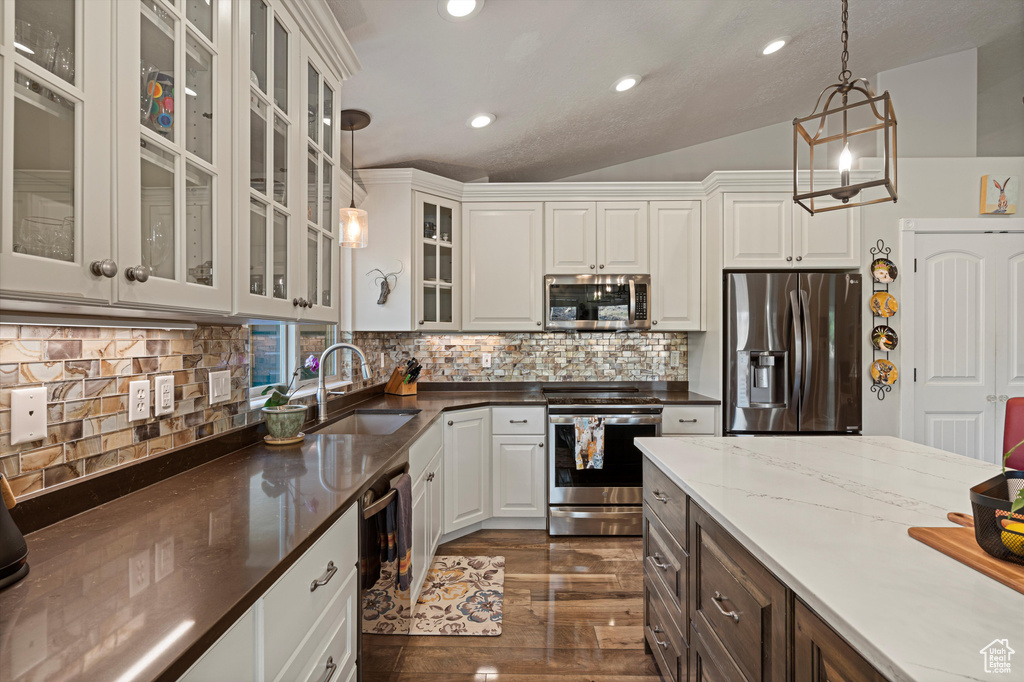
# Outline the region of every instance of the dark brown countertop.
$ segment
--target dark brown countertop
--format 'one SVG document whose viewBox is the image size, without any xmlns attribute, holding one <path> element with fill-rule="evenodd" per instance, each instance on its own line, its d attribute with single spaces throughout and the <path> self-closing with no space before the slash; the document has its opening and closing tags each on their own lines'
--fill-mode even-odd
<svg viewBox="0 0 1024 682">
<path fill-rule="evenodd" d="M 380 395 L 340 410 L 337 417 L 357 409 L 420 409 L 414 418 L 391 435 L 311 435 L 300 445 L 285 447 L 252 445 L 27 535 L 31 570 L 27 578 L 0 593 L 0 678 L 9 682 L 59 680 L 117 680 L 145 662 L 132 681 L 175 680 L 305 552 L 380 476 L 407 461 L 408 448 L 443 411 L 493 405 L 546 405 L 540 390 L 506 391 L 424 391 L 412 397 Z M 668 404 L 718 404 L 702 395 L 667 390 L 658 395 Z M 192 623 L 177 640 L 165 641 L 169 634 L 184 623 Z"/>
</svg>

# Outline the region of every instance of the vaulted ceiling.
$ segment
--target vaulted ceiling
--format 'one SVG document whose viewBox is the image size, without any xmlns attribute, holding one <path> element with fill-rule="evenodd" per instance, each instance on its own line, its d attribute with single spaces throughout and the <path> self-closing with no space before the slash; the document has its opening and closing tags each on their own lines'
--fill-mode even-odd
<svg viewBox="0 0 1024 682">
<path fill-rule="evenodd" d="M 821 88 L 835 80 L 840 68 L 840 0 L 488 0 L 478 15 L 465 22 L 448 22 L 439 15 L 437 0 L 328 0 L 363 67 L 341 90 L 342 106 L 367 110 L 374 122 L 356 138 L 356 167 L 416 167 L 460 180 L 547 181 L 692 145 L 808 114 Z M 1024 35 L 1024 0 L 850 0 L 850 67 L 855 76 L 872 77 L 877 72 L 986 44 L 1011 34 Z M 627 93 L 614 93 L 612 83 L 625 74 L 642 74 L 642 83 Z M 466 126 L 467 118 L 481 111 L 496 114 L 495 124 L 479 130 Z M 760 47 L 782 34 L 791 37 L 790 44 L 772 56 L 761 56 Z"/>
</svg>

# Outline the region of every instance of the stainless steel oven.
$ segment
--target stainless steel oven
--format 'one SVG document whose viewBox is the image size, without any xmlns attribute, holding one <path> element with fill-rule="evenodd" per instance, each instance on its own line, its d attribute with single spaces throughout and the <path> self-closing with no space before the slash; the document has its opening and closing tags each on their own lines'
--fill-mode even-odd
<svg viewBox="0 0 1024 682">
<path fill-rule="evenodd" d="M 633 443 L 635 438 L 661 436 L 662 405 L 656 398 L 638 392 L 624 393 L 548 393 L 549 531 L 550 535 L 640 535 L 642 531 L 642 487 L 643 455 Z M 575 419 L 597 416 L 603 420 L 604 451 L 601 469 L 578 468 L 575 455 L 576 436 Z"/>
<path fill-rule="evenodd" d="M 612 330 L 651 329 L 649 299 L 651 287 L 650 275 L 547 275 L 545 279 L 545 328 L 556 330 Z"/>
</svg>

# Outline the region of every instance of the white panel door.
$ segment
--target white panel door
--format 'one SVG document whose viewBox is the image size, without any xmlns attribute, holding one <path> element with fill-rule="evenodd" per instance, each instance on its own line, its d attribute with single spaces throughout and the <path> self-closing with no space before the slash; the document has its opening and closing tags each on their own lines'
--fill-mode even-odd
<svg viewBox="0 0 1024 682">
<path fill-rule="evenodd" d="M 428 479 L 428 490 L 427 512 L 429 520 L 428 525 L 428 560 L 431 561 L 436 552 L 441 537 L 443 533 L 444 515 L 443 516 L 444 504 L 443 492 L 444 488 L 444 457 L 442 448 L 438 452 L 429 468 Z"/>
<path fill-rule="evenodd" d="M 780 193 L 731 193 L 724 196 L 724 268 L 778 268 L 791 267 L 793 263 L 792 229 L 793 204 L 791 195 Z"/>
<path fill-rule="evenodd" d="M 996 311 L 995 318 L 995 392 L 997 396 L 996 430 L 995 443 L 997 448 L 1001 448 L 1006 403 L 1009 398 L 1024 396 L 1024 233 L 991 235 L 995 245 L 996 270 L 995 285 Z"/>
<path fill-rule="evenodd" d="M 649 274 L 649 245 L 648 202 L 598 202 L 597 207 L 597 274 Z"/>
<path fill-rule="evenodd" d="M 256 637 L 254 609 L 251 608 L 205 653 L 177 682 L 219 682 L 230 679 L 243 680 L 255 680 L 256 655 L 255 648 Z"/>
<path fill-rule="evenodd" d="M 597 258 L 597 249 L 596 206 L 595 202 L 547 202 L 545 206 L 544 237 L 545 259 L 545 274 L 588 274 L 596 270 Z"/>
<path fill-rule="evenodd" d="M 796 210 L 793 228 L 793 254 L 796 267 L 813 268 L 858 268 L 861 263 L 861 211 L 859 206 L 847 209 L 818 213 L 813 216 L 803 209 Z M 837 201 L 822 202 L 822 206 L 839 204 Z"/>
<path fill-rule="evenodd" d="M 542 204 L 524 202 L 520 203 L 468 203 L 463 205 L 464 283 L 462 330 L 467 331 L 538 331 L 542 324 L 543 314 L 542 285 Z"/>
<path fill-rule="evenodd" d="M 915 277 L 915 350 L 917 381 L 913 377 L 914 368 L 904 368 L 903 381 L 914 382 L 915 398 L 915 431 L 918 441 L 934 447 L 991 462 L 996 462 L 995 429 L 996 403 L 994 370 L 995 346 L 995 273 L 998 267 L 998 250 L 991 241 L 960 234 L 924 234 L 918 236 L 918 270 Z"/>
<path fill-rule="evenodd" d="M 651 228 L 650 234 L 652 291 L 652 331 L 687 331 L 703 329 L 702 308 L 702 243 L 700 201 L 680 201 L 676 202 L 650 202 Z"/>
<path fill-rule="evenodd" d="M 410 597 L 414 605 L 419 593 L 428 567 L 431 561 L 429 550 L 430 514 L 429 503 L 429 489 L 430 483 L 426 481 L 427 475 L 425 472 L 412 488 L 412 529 L 411 568 L 412 574 L 410 586 Z"/>
<path fill-rule="evenodd" d="M 545 496 L 544 445 L 542 436 L 494 436 L 492 440 L 493 513 L 494 517 L 542 517 L 546 515 Z"/>
<path fill-rule="evenodd" d="M 491 516 L 490 439 L 490 410 L 485 408 L 450 413 L 441 419 L 446 419 L 444 446 L 445 452 L 444 508 L 445 514 L 444 532 L 451 532 L 482 521 Z"/>
</svg>

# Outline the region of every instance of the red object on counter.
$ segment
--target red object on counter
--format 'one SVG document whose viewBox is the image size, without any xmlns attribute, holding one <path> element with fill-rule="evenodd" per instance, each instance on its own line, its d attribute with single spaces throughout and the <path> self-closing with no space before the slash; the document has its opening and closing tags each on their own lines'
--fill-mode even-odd
<svg viewBox="0 0 1024 682">
<path fill-rule="evenodd" d="M 1013 447 L 1024 440 L 1024 397 L 1009 398 L 1006 405 L 1002 455 L 1006 453 Z M 1022 445 L 1006 460 L 1006 466 L 1015 469 L 1024 470 L 1024 445 Z"/>
</svg>

